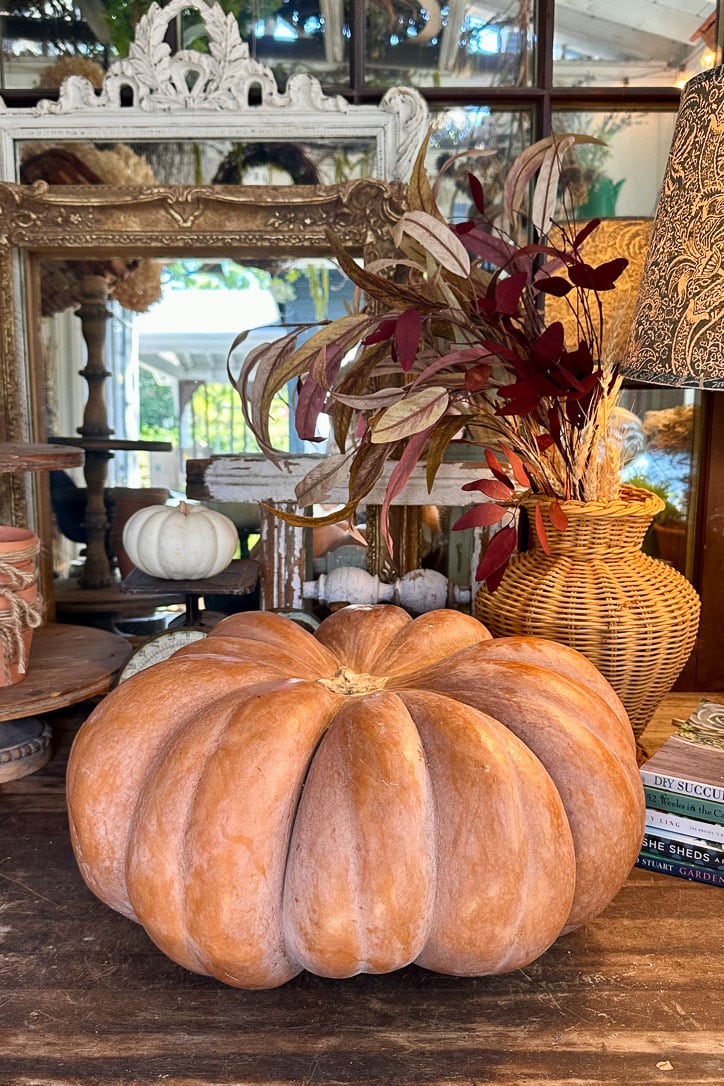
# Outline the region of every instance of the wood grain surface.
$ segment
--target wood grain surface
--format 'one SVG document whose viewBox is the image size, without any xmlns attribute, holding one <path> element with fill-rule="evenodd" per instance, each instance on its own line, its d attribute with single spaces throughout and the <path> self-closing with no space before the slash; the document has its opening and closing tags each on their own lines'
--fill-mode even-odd
<svg viewBox="0 0 724 1086">
<path fill-rule="evenodd" d="M 64 799 L 64 773 L 69 741 L 91 706 L 86 703 L 50 717 L 58 747 L 54 758 L 39 774 L 0 786 L 0 1082 L 5 1086 L 119 1086 L 127 1084 L 185 1086 L 315 1084 L 514 1086 L 586 1086 L 655 1084 L 720 1086 L 724 1081 L 724 891 L 636 869 L 604 915 L 561 940 L 531 966 L 502 977 L 467 979 L 440 976 L 412 967 L 395 974 L 333 982 L 304 974 L 276 991 L 243 992 L 181 970 L 154 948 L 142 929 L 106 908 L 86 890 L 76 869 L 68 837 Z M 650 726 L 649 746 L 659 746 L 672 719 L 694 707 L 699 696 L 688 694 L 669 697 Z"/>
<path fill-rule="evenodd" d="M 0 689 L 0 721 L 51 712 L 109 691 L 118 673 L 131 655 L 131 647 L 128 641 L 117 634 L 85 626 L 54 624 L 46 624 L 33 632 L 27 674 L 19 683 Z"/>
</svg>

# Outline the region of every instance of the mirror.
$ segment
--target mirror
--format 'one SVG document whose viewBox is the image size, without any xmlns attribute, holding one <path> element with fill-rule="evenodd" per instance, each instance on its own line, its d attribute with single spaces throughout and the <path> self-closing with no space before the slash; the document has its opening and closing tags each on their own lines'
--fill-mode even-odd
<svg viewBox="0 0 724 1086">
<path fill-rule="evenodd" d="M 3 405 L 4 431 L 18 435 L 14 440 L 44 440 L 46 436 L 44 379 L 40 330 L 41 268 L 49 262 L 89 262 L 91 272 L 106 262 L 156 258 L 166 261 L 197 256 L 206 260 L 230 256 L 251 262 L 279 254 L 288 259 L 328 257 L 327 228 L 332 229 L 346 248 L 368 262 L 390 254 L 391 228 L 405 209 L 406 186 L 372 179 L 348 182 L 338 186 L 241 186 L 114 188 L 101 185 L 65 186 L 0 184 L 0 211 L 4 228 L 0 240 L 0 273 L 3 335 L 0 339 L 0 379 L 7 392 Z M 42 539 L 50 539 L 50 513 L 47 495 L 40 494 L 28 505 L 26 492 L 19 488 L 10 492 L 10 509 L 19 522 L 34 522 Z"/>
<path fill-rule="evenodd" d="M 8 109 L 0 98 L 0 182 L 50 180 L 54 189 L 28 192 L 10 185 L 1 198 L 6 212 L 0 259 L 2 322 L 0 377 L 6 394 L 0 401 L 0 441 L 33 441 L 46 432 L 38 324 L 41 298 L 39 260 L 115 261 L 153 255 L 189 257 L 269 255 L 282 249 L 292 257 L 325 254 L 322 219 L 360 251 L 381 241 L 386 214 L 403 197 L 392 189 L 370 190 L 372 205 L 365 206 L 364 188 L 335 189 L 327 206 L 323 193 L 285 195 L 276 186 L 312 182 L 324 184 L 359 175 L 394 181 L 406 181 L 427 126 L 427 109 L 421 96 L 412 88 L 392 87 L 377 105 L 357 105 L 324 93 L 318 79 L 301 72 L 290 76 L 282 93 L 271 70 L 252 58 L 234 19 L 206 0 L 173 0 L 163 9 L 154 4 L 139 21 L 128 57 L 110 65 L 99 92 L 82 76 L 72 75 L 63 82 L 57 101 L 42 100 L 32 109 Z M 33 488 L 44 484 L 21 476 L 0 478 L 0 506 L 4 520 L 41 528 L 47 502 L 38 501 Z M 67 169 L 68 158 L 78 161 L 80 147 L 97 156 L 111 152 L 136 156 L 125 176 L 96 170 L 97 162 L 85 163 L 86 176 Z M 198 35 L 206 51 L 172 49 L 167 40 L 181 14 L 198 13 Z M 175 190 L 164 186 L 230 184 L 223 196 L 188 187 Z M 260 181 L 271 185 L 240 196 L 232 185 Z M 71 186 L 86 181 L 82 191 Z"/>
<path fill-rule="evenodd" d="M 62 84 L 57 101 L 42 100 L 34 109 L 7 109 L 0 98 L 0 180 L 20 181 L 20 155 L 25 144 L 120 143 L 147 149 L 153 160 L 177 158 L 180 172 L 196 169 L 199 158 L 219 159 L 219 148 L 233 148 L 240 144 L 252 158 L 253 144 L 273 145 L 281 155 L 285 145 L 308 141 L 318 159 L 327 159 L 326 170 L 319 174 L 320 183 L 339 182 L 334 156 L 340 149 L 371 177 L 406 181 L 427 125 L 427 108 L 421 94 L 409 87 L 390 87 L 378 105 L 353 105 L 340 96 L 327 96 L 316 78 L 300 72 L 289 77 L 283 93 L 279 91 L 273 71 L 250 57 L 248 45 L 241 40 L 237 23 L 217 5 L 200 0 L 173 0 L 163 9 L 154 4 L 138 22 L 128 58 L 111 63 L 99 93 L 82 76 L 70 76 Z M 173 53 L 165 38 L 179 14 L 198 11 L 208 52 L 185 48 Z M 158 181 L 167 184 L 204 182 L 203 176 L 168 176 L 168 165 Z M 213 182 L 212 172 L 204 181 Z"/>
</svg>

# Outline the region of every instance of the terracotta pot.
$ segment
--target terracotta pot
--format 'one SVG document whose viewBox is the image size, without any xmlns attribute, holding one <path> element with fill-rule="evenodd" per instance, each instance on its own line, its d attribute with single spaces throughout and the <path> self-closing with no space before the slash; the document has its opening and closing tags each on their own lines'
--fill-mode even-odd
<svg viewBox="0 0 724 1086">
<path fill-rule="evenodd" d="M 33 532 L 26 529 L 0 526 L 0 687 L 15 684 L 25 678 L 29 656 L 33 629 L 41 624 L 42 618 L 38 593 L 38 573 L 37 566 L 38 538 Z"/>
<path fill-rule="evenodd" d="M 561 533 L 551 525 L 549 511 L 552 499 L 525 499 L 523 505 L 532 518 L 536 503 L 540 506 L 552 554 L 546 556 L 531 529 L 531 550 L 514 556 L 497 591 L 491 595 L 483 586 L 477 592 L 474 613 L 496 636 L 534 634 L 567 644 L 584 654 L 610 682 L 627 710 L 636 738 L 642 733 L 663 696 L 671 689 L 693 647 L 698 627 L 700 605 L 698 595 L 688 581 L 670 565 L 642 553 L 641 546 L 650 522 L 664 503 L 649 491 L 623 486 L 620 498 L 608 503 L 560 502 L 568 519 L 568 528 Z"/>
</svg>

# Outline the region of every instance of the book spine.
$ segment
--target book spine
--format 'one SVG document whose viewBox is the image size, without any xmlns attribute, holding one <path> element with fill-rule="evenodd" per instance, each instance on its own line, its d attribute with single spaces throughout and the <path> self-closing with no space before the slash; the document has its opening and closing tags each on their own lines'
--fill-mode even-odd
<svg viewBox="0 0 724 1086">
<path fill-rule="evenodd" d="M 664 775 L 647 769 L 645 764 L 640 771 L 644 785 L 656 789 L 663 789 L 682 796 L 693 801 L 709 803 L 720 812 L 716 815 L 717 820 L 724 821 L 724 787 L 703 783 L 698 781 L 672 775 Z"/>
<path fill-rule="evenodd" d="M 700 867 L 718 871 L 724 874 L 724 848 L 689 840 L 683 840 L 658 835 L 647 827 L 642 846 L 642 852 L 661 859 L 669 859 L 682 863 L 690 863 Z"/>
<path fill-rule="evenodd" d="M 647 827 L 655 829 L 664 829 L 682 836 L 700 839 L 713 843 L 714 842 L 724 844 L 724 825 L 703 822 L 688 818 L 666 811 L 646 807 L 646 821 Z"/>
<path fill-rule="evenodd" d="M 649 856 L 641 853 L 636 861 L 635 866 L 660 873 L 672 875 L 680 878 L 698 882 L 713 886 L 724 887 L 724 874 L 694 865 Z"/>
<path fill-rule="evenodd" d="M 654 787 L 645 784 L 646 805 L 655 809 L 669 811 L 673 813 L 700 821 L 716 823 L 724 825 L 724 804 L 720 804 L 715 801 L 686 796 L 669 790 Z"/>
</svg>

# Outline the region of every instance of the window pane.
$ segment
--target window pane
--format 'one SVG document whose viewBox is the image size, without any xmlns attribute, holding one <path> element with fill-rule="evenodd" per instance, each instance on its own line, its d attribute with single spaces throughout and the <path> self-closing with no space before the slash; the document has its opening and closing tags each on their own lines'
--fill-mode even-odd
<svg viewBox="0 0 724 1086">
<path fill-rule="evenodd" d="M 419 87 L 464 85 L 481 86 L 528 86 L 532 83 L 533 47 L 533 0 L 485 0 L 460 0 L 447 4 L 433 0 L 394 5 L 377 0 L 369 0 L 367 8 L 367 82 L 376 86 L 389 86 L 403 83 Z"/>
<path fill-rule="evenodd" d="M 72 69 L 78 74 L 84 75 L 95 83 L 103 76 L 102 68 L 94 66 L 103 64 L 106 46 L 111 48 L 111 33 L 101 13 L 87 19 L 73 0 L 41 0 L 37 3 L 10 0 L 4 5 L 0 28 L 1 40 L 0 82 L 3 88 L 57 87 L 69 72 L 59 63 L 70 57 L 85 59 L 89 66 Z"/>
<path fill-rule="evenodd" d="M 668 562 L 684 574 L 691 575 L 688 558 L 694 523 L 694 510 L 692 481 L 696 478 L 695 451 L 696 418 L 700 407 L 700 394 L 692 390 L 653 389 L 624 391 L 621 406 L 630 413 L 629 423 L 632 435 L 631 456 L 621 473 L 626 481 L 654 492 L 665 502 L 665 508 L 656 518 L 645 540 L 644 548 L 647 552 Z"/>
<path fill-rule="evenodd" d="M 604 6 L 596 0 L 555 0 L 554 83 L 560 86 L 588 86 L 597 84 L 611 86 L 664 86 L 679 85 L 705 67 L 711 67 L 715 59 L 715 3 L 711 0 L 608 0 Z"/>
<path fill-rule="evenodd" d="M 489 216 L 495 218 L 495 205 L 500 201 L 504 178 L 513 160 L 531 141 L 531 118 L 528 112 L 496 110 L 484 107 L 458 107 L 436 111 L 431 115 L 432 133 L 426 161 L 427 172 L 433 181 L 447 159 L 454 155 L 461 155 L 442 177 L 438 197 L 441 211 L 446 217 L 460 220 L 468 217 L 471 202 L 467 175 L 472 172 L 483 184 Z M 473 151 L 494 149 L 497 154 L 487 157 L 475 157 Z"/>
<path fill-rule="evenodd" d="M 344 0 L 312 0 L 308 3 L 301 3 L 297 0 L 262 0 L 262 4 L 242 5 L 242 10 L 253 11 L 254 18 L 240 14 L 239 23 L 242 38 L 249 42 L 251 56 L 273 69 L 280 86 L 284 84 L 286 76 L 300 71 L 314 75 L 326 86 L 346 86 L 350 83 L 349 60 L 350 29 L 349 24 L 350 4 Z"/>
<path fill-rule="evenodd" d="M 672 112 L 619 111 L 615 112 L 560 112 L 554 113 L 553 126 L 555 131 L 583 133 L 597 137 L 604 144 L 576 145 L 565 160 L 575 172 L 573 179 L 573 194 L 576 205 L 575 218 L 580 222 L 593 217 L 632 216 L 653 216 L 672 138 L 676 114 Z"/>
</svg>

